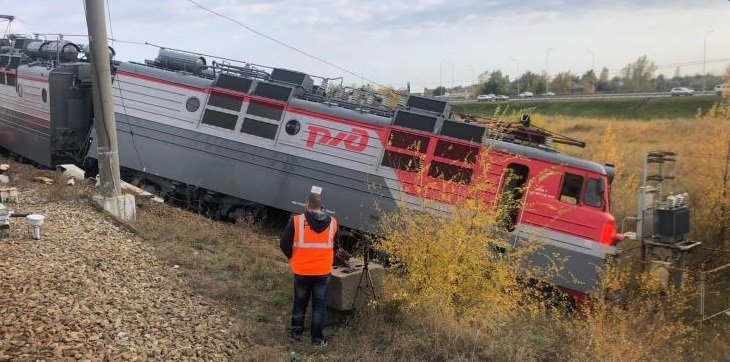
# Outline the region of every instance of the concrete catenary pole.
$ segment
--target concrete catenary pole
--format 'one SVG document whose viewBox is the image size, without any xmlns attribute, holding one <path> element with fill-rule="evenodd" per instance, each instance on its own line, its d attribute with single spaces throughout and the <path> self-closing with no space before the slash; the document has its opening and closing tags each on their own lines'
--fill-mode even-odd
<svg viewBox="0 0 730 362">
<path fill-rule="evenodd" d="M 705 31 L 704 35 L 703 48 L 703 56 L 702 77 L 702 91 L 704 92 L 706 89 L 706 81 L 707 77 L 706 68 L 706 61 L 707 39 L 707 35 L 714 32 L 714 28 L 709 30 Z"/>
<path fill-rule="evenodd" d="M 136 219 L 136 208 L 134 196 L 130 194 L 122 194 L 121 186 L 115 114 L 112 92 L 112 80 L 109 50 L 107 39 L 104 5 L 104 0 L 85 0 L 85 4 L 90 50 L 90 63 L 92 75 L 92 88 L 94 112 L 94 124 L 96 131 L 96 136 L 101 195 L 95 195 L 92 199 L 97 206 L 123 221 L 132 221 Z"/>
<path fill-rule="evenodd" d="M 90 60 L 92 73 L 92 86 L 94 113 L 94 125 L 96 129 L 98 154 L 99 173 L 102 196 L 107 198 L 121 195 L 121 188 L 117 138 L 112 91 L 110 60 L 105 21 L 105 13 L 103 0 L 85 0 L 86 16 L 91 54 Z"/>
</svg>

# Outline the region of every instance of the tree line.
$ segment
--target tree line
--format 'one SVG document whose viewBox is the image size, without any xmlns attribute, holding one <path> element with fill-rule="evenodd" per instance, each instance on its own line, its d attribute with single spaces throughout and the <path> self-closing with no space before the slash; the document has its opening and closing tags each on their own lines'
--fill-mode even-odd
<svg viewBox="0 0 730 362">
<path fill-rule="evenodd" d="M 527 91 L 537 94 L 544 93 L 548 91 L 558 94 L 577 94 L 637 92 L 663 92 L 668 91 L 672 88 L 681 86 L 701 90 L 703 86 L 703 78 L 701 74 L 689 75 L 680 75 L 680 68 L 676 67 L 674 76 L 668 77 L 662 74 L 656 74 L 657 66 L 644 55 L 640 57 L 634 62 L 627 64 L 618 74 L 611 76 L 608 67 L 603 67 L 598 75 L 591 69 L 580 75 L 569 71 L 561 72 L 550 77 L 543 73 L 536 73 L 529 71 L 523 73 L 516 79 L 512 79 L 500 70 L 482 72 L 475 87 L 470 87 L 473 94 L 514 94 Z M 469 90 L 462 86 L 449 89 L 438 87 L 426 92 L 436 96 L 448 93 L 462 93 Z M 705 81 L 706 89 L 711 90 L 715 85 L 723 82 L 723 76 L 708 75 Z"/>
</svg>

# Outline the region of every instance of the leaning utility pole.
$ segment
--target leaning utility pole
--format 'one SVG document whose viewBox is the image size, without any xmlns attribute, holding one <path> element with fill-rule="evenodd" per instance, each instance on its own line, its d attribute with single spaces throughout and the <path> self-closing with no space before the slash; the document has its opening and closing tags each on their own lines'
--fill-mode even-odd
<svg viewBox="0 0 730 362">
<path fill-rule="evenodd" d="M 135 216 L 134 197 L 130 195 L 122 195 L 121 188 L 118 148 L 112 87 L 111 61 L 107 39 L 105 13 L 103 0 L 85 0 L 85 5 L 90 51 L 90 61 L 92 77 L 92 88 L 94 112 L 94 124 L 96 131 L 96 137 L 101 195 L 94 197 L 95 202 L 102 208 L 121 220 L 132 220 Z M 131 207 L 129 197 L 131 196 Z"/>
</svg>

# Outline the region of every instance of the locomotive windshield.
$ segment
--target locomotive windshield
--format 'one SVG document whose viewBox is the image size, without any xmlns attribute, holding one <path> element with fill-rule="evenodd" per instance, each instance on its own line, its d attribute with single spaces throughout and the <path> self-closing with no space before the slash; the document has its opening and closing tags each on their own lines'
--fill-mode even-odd
<svg viewBox="0 0 730 362">
<path fill-rule="evenodd" d="M 604 192 L 603 181 L 595 178 L 590 178 L 586 183 L 585 194 L 584 201 L 585 205 L 598 208 L 604 208 Z"/>
</svg>

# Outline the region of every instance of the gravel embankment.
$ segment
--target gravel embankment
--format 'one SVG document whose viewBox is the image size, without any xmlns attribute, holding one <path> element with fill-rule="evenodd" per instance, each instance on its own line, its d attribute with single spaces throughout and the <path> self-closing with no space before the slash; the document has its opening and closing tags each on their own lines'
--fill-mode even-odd
<svg viewBox="0 0 730 362">
<path fill-rule="evenodd" d="M 42 189 L 50 186 L 25 184 L 18 204 L 10 205 L 17 213 L 32 211 L 46 216 L 40 241 L 30 240 L 24 219 L 13 218 L 9 235 L 0 238 L 0 361 L 61 360 L 227 360 L 242 353 L 244 341 L 233 329 L 233 319 L 225 310 L 194 294 L 189 286 L 177 276 L 177 270 L 159 261 L 153 254 L 151 248 L 95 210 L 84 200 L 61 201 L 48 203 Z"/>
</svg>

